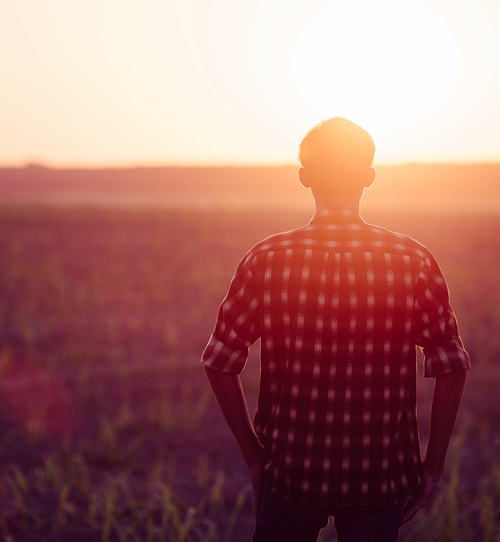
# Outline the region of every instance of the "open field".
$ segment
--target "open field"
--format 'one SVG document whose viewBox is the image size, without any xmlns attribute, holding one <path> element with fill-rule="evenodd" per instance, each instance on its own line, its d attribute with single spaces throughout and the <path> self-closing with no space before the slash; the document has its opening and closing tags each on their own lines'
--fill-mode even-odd
<svg viewBox="0 0 500 542">
<path fill-rule="evenodd" d="M 239 259 L 255 242 L 272 233 L 301 226 L 309 220 L 308 211 L 242 211 L 238 213 L 188 210 L 3 206 L 0 212 L 0 539 L 11 542 L 122 541 L 247 541 L 252 531 L 248 482 L 245 467 L 205 381 L 198 359 L 210 334 L 219 304 Z M 500 218 L 496 215 L 383 214 L 372 210 L 363 214 L 366 220 L 414 236 L 432 250 L 447 277 L 464 342 L 473 362 L 455 437 L 450 450 L 447 470 L 433 503 L 402 531 L 401 541 L 500 541 L 500 332 Z M 254 406 L 258 387 L 258 351 L 255 347 L 242 379 L 250 402 Z M 420 380 L 420 433 L 425 441 L 432 382 Z M 321 540 L 335 540 L 325 529 Z"/>
</svg>

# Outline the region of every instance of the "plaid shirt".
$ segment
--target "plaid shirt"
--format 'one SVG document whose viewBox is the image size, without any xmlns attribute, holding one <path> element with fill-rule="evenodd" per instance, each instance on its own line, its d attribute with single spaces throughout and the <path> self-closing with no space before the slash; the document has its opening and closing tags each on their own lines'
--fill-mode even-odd
<svg viewBox="0 0 500 542">
<path fill-rule="evenodd" d="M 437 263 L 427 249 L 412 239 L 365 223 L 359 214 L 349 209 L 330 209 L 316 214 L 307 227 L 270 237 L 252 248 L 239 265 L 220 309 L 214 332 L 203 354 L 202 361 L 207 367 L 226 373 L 239 374 L 245 366 L 250 345 L 261 337 L 261 376 L 258 404 L 254 420 L 255 430 L 267 453 L 266 484 L 271 490 L 291 500 L 312 505 L 387 505 L 413 498 L 418 487 L 421 462 L 416 412 L 416 344 L 424 350 L 424 377 L 432 377 L 469 368 L 470 362 L 459 336 L 444 277 Z"/>
</svg>

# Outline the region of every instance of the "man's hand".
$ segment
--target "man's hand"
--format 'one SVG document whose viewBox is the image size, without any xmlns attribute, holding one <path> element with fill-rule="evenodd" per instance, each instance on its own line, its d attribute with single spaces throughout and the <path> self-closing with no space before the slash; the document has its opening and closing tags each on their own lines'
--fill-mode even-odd
<svg viewBox="0 0 500 542">
<path fill-rule="evenodd" d="M 249 470 L 252 486 L 252 512 L 256 521 L 259 508 L 260 499 L 264 488 L 264 475 L 265 455 L 264 450 L 255 433 L 254 428 L 249 416 L 247 405 L 240 379 L 238 375 L 224 374 L 205 367 L 206 373 L 222 412 L 228 424 L 240 447 L 245 462 Z"/>
<path fill-rule="evenodd" d="M 419 488 L 416 498 L 408 502 L 403 513 L 402 523 L 408 522 L 423 508 L 427 505 L 438 484 L 441 475 L 444 469 L 445 458 L 457 416 L 466 380 L 467 370 L 449 373 L 436 377 L 431 410 L 431 416 L 428 443 L 423 466 L 423 470 Z"/>
<path fill-rule="evenodd" d="M 403 524 L 413 519 L 419 510 L 425 507 L 429 502 L 438 484 L 441 475 L 433 474 L 429 472 L 423 471 L 419 489 L 416 498 L 408 502 L 404 509 L 402 521 Z"/>
<path fill-rule="evenodd" d="M 262 447 L 252 458 L 245 459 L 250 475 L 252 487 L 252 513 L 255 521 L 257 521 L 260 501 L 264 487 L 264 468 L 265 464 L 264 457 L 264 451 Z"/>
</svg>

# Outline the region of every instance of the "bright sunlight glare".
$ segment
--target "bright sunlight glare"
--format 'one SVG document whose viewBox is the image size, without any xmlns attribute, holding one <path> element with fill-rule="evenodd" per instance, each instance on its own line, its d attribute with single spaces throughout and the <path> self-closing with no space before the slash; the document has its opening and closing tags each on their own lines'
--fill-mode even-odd
<svg viewBox="0 0 500 542">
<path fill-rule="evenodd" d="M 326 117 L 338 115 L 348 118 L 368 129 L 379 131 L 391 130 L 417 122 L 439 107 L 451 92 L 457 80 L 459 71 L 459 55 L 455 41 L 449 29 L 434 13 L 424 6 L 409 0 L 340 0 L 322 11 L 307 24 L 296 45 L 293 57 L 293 72 L 296 83 L 307 100 Z"/>
</svg>

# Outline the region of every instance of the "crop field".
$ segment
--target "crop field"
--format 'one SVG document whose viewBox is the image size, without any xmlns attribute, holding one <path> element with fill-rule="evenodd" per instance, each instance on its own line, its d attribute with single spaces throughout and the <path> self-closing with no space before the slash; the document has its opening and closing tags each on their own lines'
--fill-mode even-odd
<svg viewBox="0 0 500 542">
<path fill-rule="evenodd" d="M 149 542 L 248 541 L 252 531 L 250 488 L 245 466 L 208 386 L 199 359 L 213 326 L 218 308 L 238 261 L 253 244 L 272 233 L 302 226 L 311 218 L 303 212 L 244 211 L 230 212 L 34 206 L 4 206 L 0 208 L 0 541 L 11 542 L 145 541 Z M 365 220 L 413 236 L 431 249 L 447 277 L 461 333 L 473 363 L 443 479 L 430 505 L 401 530 L 401 542 L 459 541 L 500 542 L 500 216 L 391 214 L 364 213 Z M 255 407 L 259 375 L 258 345 L 254 347 L 242 378 L 251 409 Z M 419 422 L 424 450 L 433 382 L 419 378 Z M 331 523 L 321 534 L 322 542 L 336 540 Z"/>
</svg>

